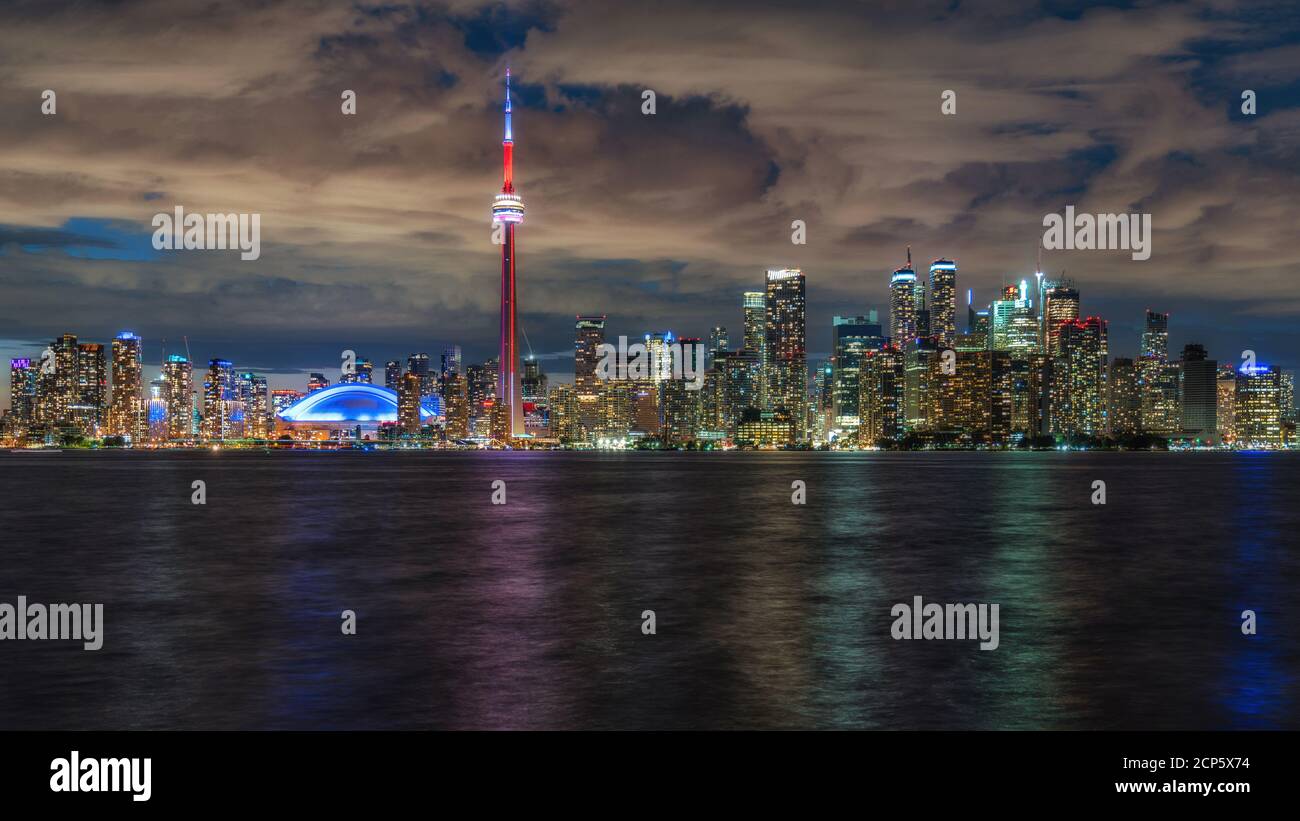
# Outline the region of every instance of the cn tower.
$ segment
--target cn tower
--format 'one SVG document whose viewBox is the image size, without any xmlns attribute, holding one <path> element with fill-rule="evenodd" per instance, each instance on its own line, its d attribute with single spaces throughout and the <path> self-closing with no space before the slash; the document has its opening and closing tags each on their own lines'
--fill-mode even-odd
<svg viewBox="0 0 1300 821">
<path fill-rule="evenodd" d="M 503 226 L 500 304 L 500 337 L 496 404 L 505 408 L 505 415 L 493 435 L 507 439 L 523 436 L 525 432 L 517 339 L 517 321 L 515 238 L 516 226 L 524 220 L 524 204 L 513 185 L 513 145 L 511 119 L 510 72 L 507 67 L 504 112 L 504 128 L 503 151 L 504 179 L 501 191 L 494 199 L 492 210 L 494 222 Z"/>
</svg>

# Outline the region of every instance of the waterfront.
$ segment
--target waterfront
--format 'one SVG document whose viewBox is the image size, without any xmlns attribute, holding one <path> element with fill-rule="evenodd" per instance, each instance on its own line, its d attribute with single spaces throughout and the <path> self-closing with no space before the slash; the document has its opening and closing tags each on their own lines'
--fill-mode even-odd
<svg viewBox="0 0 1300 821">
<path fill-rule="evenodd" d="M 396 452 L 156 453 L 70 452 L 0 454 L 0 599 L 104 603 L 104 649 L 90 652 L 59 642 L 0 642 L 0 728 L 973 728 L 1187 729 L 1300 727 L 1294 684 L 1300 672 L 1297 533 L 1300 462 L 1290 453 L 660 453 Z M 971 642 L 892 641 L 890 608 L 917 595 L 936 602 L 987 602 L 1001 605 L 1001 645 L 987 653 Z M 357 636 L 340 634 L 340 612 L 357 612 Z M 1242 636 L 1240 612 L 1258 613 L 1258 635 Z M 640 613 L 656 612 L 657 635 L 642 635 Z M 807 505 L 790 504 L 794 480 L 807 483 Z M 1091 504 L 1094 480 L 1107 482 L 1107 505 Z M 507 505 L 490 503 L 496 479 L 506 482 Z M 190 503 L 195 479 L 206 484 L 206 505 Z"/>
</svg>

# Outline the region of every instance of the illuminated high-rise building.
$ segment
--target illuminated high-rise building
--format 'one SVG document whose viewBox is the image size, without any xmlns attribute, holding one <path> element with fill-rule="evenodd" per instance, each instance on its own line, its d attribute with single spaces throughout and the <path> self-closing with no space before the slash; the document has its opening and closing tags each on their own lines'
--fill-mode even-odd
<svg viewBox="0 0 1300 821">
<path fill-rule="evenodd" d="M 790 415 L 796 441 L 802 441 L 806 432 L 807 420 L 806 408 L 807 388 L 805 276 L 800 269 L 772 269 L 766 273 L 766 338 L 767 402 L 772 410 L 786 410 Z"/>
<path fill-rule="evenodd" d="M 1203 345 L 1188 344 L 1184 347 L 1180 372 L 1181 420 L 1181 429 L 1184 434 L 1192 435 L 1206 444 L 1213 444 L 1218 440 L 1217 413 L 1217 361 L 1208 358 Z"/>
<path fill-rule="evenodd" d="M 523 436 L 525 432 L 519 363 L 517 315 L 516 259 L 515 236 L 517 226 L 523 222 L 525 210 L 522 198 L 516 193 L 513 181 L 513 158 L 512 111 L 510 92 L 510 73 L 507 67 L 505 82 L 503 157 L 504 178 L 501 192 L 495 196 L 492 209 L 494 223 L 503 230 L 500 299 L 500 337 L 495 407 L 503 408 L 498 438 L 508 439 Z"/>
<path fill-rule="evenodd" d="M 719 392 L 721 426 L 728 437 L 734 439 L 739 424 L 746 409 L 760 409 L 759 389 L 761 380 L 762 364 L 758 350 L 746 347 L 738 351 L 731 351 L 720 355 L 715 365 L 720 381 Z"/>
<path fill-rule="evenodd" d="M 550 431 L 551 436 L 563 443 L 575 443 L 583 440 L 583 427 L 579 417 L 578 395 L 575 387 L 561 383 L 551 386 L 548 396 Z"/>
<path fill-rule="evenodd" d="M 271 427 L 271 406 L 267 378 L 251 372 L 238 373 L 235 380 L 238 397 L 244 413 L 244 438 L 263 439 L 269 438 Z"/>
<path fill-rule="evenodd" d="M 395 390 L 398 389 L 403 370 L 400 360 L 390 360 L 385 363 L 385 374 L 384 383 L 385 387 Z"/>
<path fill-rule="evenodd" d="M 1236 381 L 1237 374 L 1234 365 L 1230 363 L 1219 364 L 1216 375 L 1216 423 L 1220 443 L 1231 444 L 1235 439 L 1235 403 Z"/>
<path fill-rule="evenodd" d="M 1050 402 L 1051 359 L 1043 353 L 1034 353 L 1027 359 L 1012 359 L 1010 366 L 1011 417 L 1010 432 L 1012 440 L 1036 437 L 1044 433 L 1043 426 Z"/>
<path fill-rule="evenodd" d="M 729 336 L 726 328 L 722 326 L 717 326 L 712 329 L 710 336 L 710 344 L 707 351 L 706 368 L 712 368 L 714 361 L 718 354 L 729 350 Z"/>
<path fill-rule="evenodd" d="M 599 348 L 605 341 L 606 316 L 580 316 L 575 320 L 575 363 L 574 367 L 575 379 L 574 386 L 578 396 L 598 394 L 599 382 L 597 371 L 599 360 Z"/>
<path fill-rule="evenodd" d="M 599 395 L 599 403 L 597 421 L 595 431 L 595 438 L 610 443 L 620 443 L 626 440 L 631 430 L 631 424 L 634 413 L 634 401 L 637 390 L 632 382 L 625 380 L 609 380 L 602 383 Z M 647 433 L 658 433 L 654 429 Z"/>
<path fill-rule="evenodd" d="M 167 412 L 167 438 L 179 441 L 187 440 L 194 436 L 193 418 L 194 413 L 192 365 L 187 358 L 178 354 L 173 354 L 166 357 L 162 367 L 161 376 L 165 383 L 164 393 Z"/>
<path fill-rule="evenodd" d="M 1283 371 L 1281 375 L 1281 395 L 1280 399 L 1282 422 L 1294 424 L 1296 420 L 1295 389 L 1295 380 L 1293 372 Z"/>
<path fill-rule="evenodd" d="M 939 352 L 930 338 L 915 338 L 902 352 L 902 358 L 904 375 L 903 388 L 903 414 L 904 424 L 907 431 L 923 431 L 929 429 L 929 418 L 931 409 L 930 392 L 930 374 L 932 363 L 938 359 Z"/>
<path fill-rule="evenodd" d="M 409 372 L 403 375 L 398 391 L 398 426 L 405 435 L 414 435 L 420 433 L 421 421 L 420 411 L 423 387 L 421 377 L 415 373 Z"/>
<path fill-rule="evenodd" d="M 243 424 L 243 410 L 240 404 L 238 389 L 232 362 L 222 359 L 211 359 L 204 383 L 203 426 L 203 436 L 212 442 L 241 437 Z"/>
<path fill-rule="evenodd" d="M 320 373 L 311 372 L 307 384 L 307 391 L 309 393 L 329 387 L 331 383 L 329 379 Z"/>
<path fill-rule="evenodd" d="M 1281 402 L 1281 372 L 1278 366 L 1256 365 L 1242 365 L 1237 373 L 1234 402 L 1235 446 L 1254 449 L 1280 447 L 1282 443 Z"/>
<path fill-rule="evenodd" d="M 643 343 L 645 347 L 649 363 L 649 381 L 657 386 L 664 381 L 672 377 L 673 367 L 673 354 L 672 347 L 674 340 L 672 331 L 648 333 L 644 335 Z"/>
<path fill-rule="evenodd" d="M 424 352 L 410 353 L 407 358 L 407 372 L 416 375 L 419 385 L 420 395 L 424 400 L 437 394 L 440 374 L 435 372 L 432 367 L 430 354 Z"/>
<path fill-rule="evenodd" d="M 541 368 L 540 362 L 530 356 L 524 363 L 521 381 L 523 399 L 526 405 L 545 405 L 547 397 L 547 386 L 548 378 Z"/>
<path fill-rule="evenodd" d="M 111 435 L 138 438 L 144 435 L 143 378 L 141 355 L 141 337 L 129 332 L 121 332 L 113 339 L 111 345 L 111 399 L 109 413 L 108 431 Z"/>
<path fill-rule="evenodd" d="M 586 431 L 594 432 L 599 425 L 601 384 L 597 376 L 600 346 L 605 343 L 606 316 L 578 315 L 575 322 L 574 388 L 579 408 L 579 422 Z"/>
<path fill-rule="evenodd" d="M 150 381 L 148 388 L 147 397 L 144 403 L 144 414 L 145 422 L 142 437 L 152 442 L 159 442 L 167 440 L 169 436 L 167 410 L 167 384 L 164 379 L 160 378 Z"/>
<path fill-rule="evenodd" d="M 877 350 L 868 350 L 863 357 L 859 381 L 860 391 L 859 405 L 861 417 L 858 433 L 859 445 L 866 447 L 873 447 L 885 442 L 897 440 L 904 433 L 904 373 L 902 356 L 897 348 L 891 345 Z"/>
<path fill-rule="evenodd" d="M 698 441 L 703 409 L 702 401 L 703 391 L 694 389 L 690 381 L 683 379 L 669 379 L 662 384 L 663 410 L 663 423 L 661 433 L 664 445 L 671 448 L 688 446 Z M 694 361 L 694 349 L 703 346 L 703 340 L 696 338 L 679 338 L 678 343 L 683 361 Z"/>
<path fill-rule="evenodd" d="M 1004 445 L 1010 440 L 1013 427 L 1013 357 L 1009 351 L 969 351 L 955 350 L 952 372 L 946 373 L 941 359 L 937 356 L 931 358 L 927 399 L 930 405 L 926 420 L 929 429 L 968 444 Z"/>
<path fill-rule="evenodd" d="M 1164 362 L 1168 361 L 1168 313 L 1160 313 L 1147 309 L 1145 317 L 1145 324 L 1142 336 L 1140 354 L 1142 358 L 1149 358 Z"/>
<path fill-rule="evenodd" d="M 85 436 L 96 436 L 101 434 L 107 420 L 108 398 L 108 387 L 107 366 L 105 346 L 100 343 L 77 343 L 77 388 L 75 400 L 68 408 L 70 420 Z"/>
<path fill-rule="evenodd" d="M 758 403 L 755 407 L 764 407 L 766 402 L 766 295 L 764 291 L 748 291 L 743 293 L 743 349 L 755 352 L 762 366 L 755 389 Z"/>
<path fill-rule="evenodd" d="M 1133 358 L 1116 358 L 1111 362 L 1107 382 L 1108 399 L 1107 404 L 1107 425 L 1109 434 L 1117 437 L 1134 435 L 1141 432 L 1141 403 L 1138 371 Z"/>
<path fill-rule="evenodd" d="M 271 409 L 273 419 L 278 418 L 281 413 L 302 398 L 305 394 L 299 391 L 291 389 L 275 389 L 270 391 Z M 396 391 L 395 383 L 386 386 Z"/>
<path fill-rule="evenodd" d="M 917 293 L 918 286 L 911 258 L 910 245 L 907 251 L 907 262 L 905 266 L 895 270 L 891 276 L 890 289 L 890 326 L 891 344 L 903 351 L 917 335 Z"/>
<path fill-rule="evenodd" d="M 35 421 L 36 408 L 40 363 L 29 358 L 15 358 L 10 360 L 10 414 L 15 420 L 23 425 L 28 425 Z"/>
<path fill-rule="evenodd" d="M 1058 327 L 1060 354 L 1053 358 L 1051 394 L 1051 433 L 1065 434 L 1099 435 L 1105 432 L 1105 410 L 1102 391 L 1104 385 L 1102 352 L 1106 349 L 1106 322 L 1095 316 L 1061 323 Z"/>
<path fill-rule="evenodd" d="M 1039 351 L 1039 323 L 1031 303 L 1026 299 L 1014 309 L 1005 333 L 1007 349 L 1015 359 L 1027 360 L 1029 356 Z"/>
<path fill-rule="evenodd" d="M 1009 285 L 1004 287 L 1001 297 L 990 305 L 989 350 L 1012 351 L 1023 359 L 1037 350 L 1038 324 L 1033 312 L 1033 302 L 1029 295 L 1027 280 L 1022 280 L 1019 286 Z"/>
<path fill-rule="evenodd" d="M 469 436 L 470 404 L 468 396 L 468 382 L 465 375 L 449 371 L 444 379 L 443 392 L 445 403 L 445 436 L 450 440 L 460 440 Z"/>
<path fill-rule="evenodd" d="M 872 322 L 869 316 L 834 316 L 832 328 L 832 339 L 833 349 L 831 367 L 832 384 L 828 397 L 833 426 L 848 433 L 855 432 L 860 422 L 859 405 L 860 392 L 859 381 L 861 360 L 866 351 L 883 347 L 886 342 L 881 326 Z"/>
<path fill-rule="evenodd" d="M 444 348 L 440 358 L 441 369 L 440 376 L 444 379 L 451 375 L 463 375 L 462 356 L 462 350 L 460 346 L 456 345 L 452 345 Z"/>
<path fill-rule="evenodd" d="M 63 334 L 52 342 L 37 362 L 39 373 L 35 418 L 37 422 L 58 427 L 74 427 L 70 418 L 70 407 L 79 403 L 79 350 L 77 338 L 74 334 Z"/>
<path fill-rule="evenodd" d="M 938 345 L 942 348 L 950 348 L 957 333 L 956 316 L 956 282 L 957 266 L 955 262 L 945 259 L 938 259 L 933 261 L 930 267 L 930 306 L 929 333 L 937 338 Z"/>
<path fill-rule="evenodd" d="M 743 293 L 743 348 L 757 352 L 761 356 L 765 348 L 766 340 L 765 322 L 766 302 L 765 292 L 760 291 L 748 291 Z"/>
<path fill-rule="evenodd" d="M 1042 334 L 1045 340 L 1046 352 L 1051 357 L 1059 356 L 1060 351 L 1058 338 L 1060 325 L 1064 322 L 1076 320 L 1080 315 L 1080 298 L 1078 290 L 1069 284 L 1057 283 L 1045 288 L 1042 307 L 1043 327 Z"/>
</svg>

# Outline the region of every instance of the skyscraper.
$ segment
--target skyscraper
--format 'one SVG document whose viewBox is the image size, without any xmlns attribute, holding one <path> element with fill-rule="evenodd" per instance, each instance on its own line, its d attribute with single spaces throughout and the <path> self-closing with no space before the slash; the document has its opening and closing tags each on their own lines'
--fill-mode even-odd
<svg viewBox="0 0 1300 821">
<path fill-rule="evenodd" d="M 766 273 L 766 340 L 768 403 L 773 410 L 784 409 L 790 414 L 796 441 L 802 441 L 806 429 L 807 371 L 805 339 L 806 334 L 805 278 L 801 269 L 772 269 Z"/>
<path fill-rule="evenodd" d="M 130 332 L 121 332 L 111 342 L 111 397 L 108 430 L 111 435 L 142 438 L 144 433 L 142 365 L 141 360 L 141 338 Z"/>
<path fill-rule="evenodd" d="M 1277 448 L 1282 444 L 1281 421 L 1281 373 L 1278 366 L 1254 365 L 1244 365 L 1237 371 L 1234 407 L 1236 446 L 1248 448 Z"/>
<path fill-rule="evenodd" d="M 443 394 L 445 401 L 445 424 L 444 431 L 447 438 L 453 440 L 465 439 L 469 434 L 469 424 L 470 414 L 467 376 L 457 373 L 449 373 L 443 384 Z"/>
<path fill-rule="evenodd" d="M 1179 393 L 1180 381 L 1180 364 L 1168 362 L 1168 313 L 1159 313 L 1147 309 L 1140 347 L 1140 357 L 1138 365 L 1142 404 L 1142 427 L 1145 432 L 1168 435 L 1178 433 L 1182 428 L 1181 407 Z"/>
<path fill-rule="evenodd" d="M 709 348 L 707 352 L 706 368 L 712 368 L 714 360 L 718 354 L 729 350 L 729 338 L 726 327 L 720 326 L 715 326 L 711 331 Z"/>
<path fill-rule="evenodd" d="M 230 361 L 222 359 L 211 359 L 204 385 L 203 426 L 203 434 L 206 439 L 218 441 L 238 437 L 241 432 L 237 429 L 242 426 L 242 410 L 239 406 L 237 389 L 233 365 Z"/>
<path fill-rule="evenodd" d="M 1217 391 L 1216 414 L 1217 430 L 1220 443 L 1232 443 L 1235 438 L 1235 398 L 1237 373 L 1234 366 L 1230 363 L 1225 363 L 1218 366 L 1216 387 Z"/>
<path fill-rule="evenodd" d="M 420 420 L 421 380 L 418 374 L 409 372 L 403 376 L 398 389 L 398 425 L 403 433 L 410 435 L 416 435 L 420 429 Z"/>
<path fill-rule="evenodd" d="M 1061 323 L 1078 319 L 1080 314 L 1080 298 L 1078 290 L 1067 284 L 1057 283 L 1045 289 L 1042 311 L 1044 328 L 1043 333 L 1047 354 L 1054 357 L 1060 354 L 1058 338 Z"/>
<path fill-rule="evenodd" d="M 271 410 L 267 378 L 251 372 L 244 372 L 237 375 L 235 381 L 238 399 L 244 410 L 244 437 L 258 439 L 268 438 L 270 432 Z"/>
<path fill-rule="evenodd" d="M 582 425 L 578 416 L 577 391 L 567 384 L 557 384 L 550 388 L 548 399 L 551 436 L 565 443 L 580 442 L 583 437 Z"/>
<path fill-rule="evenodd" d="M 176 354 L 168 356 L 162 367 L 162 377 L 165 382 L 164 395 L 167 411 L 167 429 L 169 438 L 175 440 L 187 440 L 194 434 L 193 426 L 192 365 L 186 357 Z"/>
<path fill-rule="evenodd" d="M 1182 399 L 1181 429 L 1186 434 L 1193 435 L 1204 443 L 1211 444 L 1217 442 L 1217 362 L 1208 358 L 1203 346 L 1196 344 L 1186 344 L 1182 358 L 1180 395 Z"/>
<path fill-rule="evenodd" d="M 1109 434 L 1116 437 L 1134 435 L 1141 431 L 1141 407 L 1138 372 L 1133 359 L 1116 357 L 1111 363 L 1107 382 L 1108 396 L 1108 414 L 1107 421 Z"/>
<path fill-rule="evenodd" d="M 757 381 L 753 386 L 755 403 L 753 407 L 760 408 L 765 407 L 767 394 L 766 385 L 766 293 L 761 291 L 748 291 L 743 293 L 743 349 L 754 352 L 760 364 Z"/>
<path fill-rule="evenodd" d="M 1165 363 L 1168 359 L 1168 313 L 1157 313 L 1147 308 L 1145 318 L 1145 324 L 1141 342 L 1141 357 L 1154 359 Z"/>
<path fill-rule="evenodd" d="M 956 320 L 956 280 L 957 266 L 955 262 L 945 259 L 935 259 L 930 266 L 930 313 L 929 330 L 930 334 L 937 337 L 940 348 L 950 348 L 957 333 Z"/>
<path fill-rule="evenodd" d="M 400 360 L 391 360 L 386 362 L 385 367 L 385 387 L 395 390 L 398 389 L 403 370 Z"/>
<path fill-rule="evenodd" d="M 535 405 L 544 405 L 547 397 L 547 377 L 540 367 L 540 362 L 530 356 L 524 363 L 523 375 L 521 381 L 523 400 L 528 404 Z"/>
<path fill-rule="evenodd" d="M 1061 323 L 1058 329 L 1061 354 L 1054 358 L 1051 393 L 1051 429 L 1053 433 L 1066 434 L 1098 435 L 1104 432 L 1104 423 L 1102 351 L 1106 349 L 1106 322 L 1095 316 Z"/>
<path fill-rule="evenodd" d="M 522 404 L 522 389 L 519 368 L 517 312 L 515 230 L 524 219 L 524 205 L 513 184 L 513 143 L 511 119 L 510 73 L 507 67 L 504 112 L 503 164 L 504 179 L 501 191 L 493 200 L 493 221 L 503 228 L 500 303 L 500 337 L 496 399 L 496 407 L 500 407 L 498 429 L 492 432 L 498 439 L 509 439 L 525 435 L 525 425 Z"/>
<path fill-rule="evenodd" d="M 422 398 L 434 395 L 437 391 L 438 375 L 434 373 L 431 367 L 431 360 L 429 354 L 424 352 L 410 353 L 407 359 L 407 372 L 416 375 L 419 383 L 419 393 Z"/>
<path fill-rule="evenodd" d="M 1022 280 L 1019 286 L 1013 285 L 1004 286 L 1001 298 L 994 301 L 990 307 L 990 350 L 1013 351 L 1022 358 L 1035 351 L 1037 346 L 1038 328 L 1033 314 L 1032 301 L 1028 294 L 1027 280 Z"/>
<path fill-rule="evenodd" d="M 72 334 L 63 334 L 52 342 L 42 356 L 38 366 L 39 372 L 36 408 L 36 421 L 45 424 L 60 427 L 69 426 L 69 407 L 76 403 L 78 391 L 78 338 Z"/>
<path fill-rule="evenodd" d="M 84 435 L 91 436 L 99 435 L 106 422 L 108 403 L 108 384 L 105 346 L 100 343 L 83 343 L 77 345 L 77 384 L 75 402 L 68 407 L 71 420 Z"/>
<path fill-rule="evenodd" d="M 150 381 L 148 388 L 147 398 L 144 402 L 144 414 L 145 422 L 144 429 L 138 438 L 153 441 L 165 441 L 168 437 L 167 421 L 166 382 L 160 378 Z"/>
<path fill-rule="evenodd" d="M 890 324 L 891 344 L 904 351 L 917 334 L 916 295 L 917 285 L 915 272 L 912 266 L 910 246 L 907 251 L 907 261 L 906 266 L 895 270 L 891 276 L 890 291 Z"/>
<path fill-rule="evenodd" d="M 833 337 L 831 402 L 833 426 L 848 432 L 855 432 L 860 422 L 859 402 L 860 396 L 859 380 L 861 361 L 867 350 L 881 348 L 885 343 L 882 327 L 871 322 L 868 316 L 834 316 L 832 329 Z"/>
<path fill-rule="evenodd" d="M 10 360 L 10 414 L 23 425 L 31 424 L 35 418 L 39 372 L 39 362 L 34 362 L 29 358 L 15 358 Z"/>
<path fill-rule="evenodd" d="M 441 377 L 444 379 L 451 375 L 463 375 L 462 362 L 462 351 L 459 345 L 452 345 L 444 348 L 441 357 Z"/>
<path fill-rule="evenodd" d="M 860 404 L 861 422 L 857 432 L 860 446 L 871 447 L 899 438 L 903 432 L 903 389 L 904 375 L 902 358 L 897 348 L 891 345 L 880 349 L 867 351 L 862 361 L 860 379 Z"/>
<path fill-rule="evenodd" d="M 577 421 L 587 433 L 595 431 L 599 422 L 601 384 L 597 377 L 597 368 L 599 361 L 598 349 L 605 341 L 606 316 L 576 316 L 575 327 L 575 357 L 574 366 L 575 382 L 574 387 L 578 409 Z M 566 435 L 572 435 L 573 428 L 565 428 Z"/>
</svg>

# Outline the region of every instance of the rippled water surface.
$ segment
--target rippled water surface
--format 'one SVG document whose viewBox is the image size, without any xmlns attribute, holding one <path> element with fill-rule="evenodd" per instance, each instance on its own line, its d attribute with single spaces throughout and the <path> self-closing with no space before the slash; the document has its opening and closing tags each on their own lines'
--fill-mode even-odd
<svg viewBox="0 0 1300 821">
<path fill-rule="evenodd" d="M 72 642 L 0 641 L 0 728 L 1300 728 L 1300 458 L 1294 454 L 826 453 L 0 453 L 0 601 L 103 602 L 105 647 L 88 653 Z M 927 602 L 999 603 L 1000 647 L 987 652 L 970 641 L 895 641 L 890 635 L 892 605 L 920 596 Z M 1241 611 L 1258 613 L 1258 635 L 1242 636 Z M 341 611 L 357 612 L 357 635 L 341 635 Z M 792 481 L 807 482 L 807 505 L 791 505 Z M 490 503 L 495 479 L 506 481 L 507 505 Z M 207 485 L 207 505 L 190 503 L 194 479 Z M 1107 505 L 1089 502 L 1097 479 L 1106 481 Z M 641 613 L 656 613 L 657 635 L 643 635 Z"/>
</svg>

